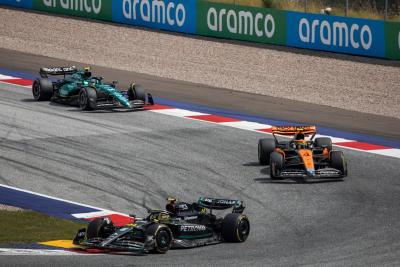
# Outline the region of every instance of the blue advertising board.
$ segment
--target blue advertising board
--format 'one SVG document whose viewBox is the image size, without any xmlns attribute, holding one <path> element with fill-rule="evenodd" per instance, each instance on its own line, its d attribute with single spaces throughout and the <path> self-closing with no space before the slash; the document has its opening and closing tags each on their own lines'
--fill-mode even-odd
<svg viewBox="0 0 400 267">
<path fill-rule="evenodd" d="M 152 28 L 187 33 L 196 33 L 196 0 L 166 0 L 162 1 L 158 0 L 112 0 L 112 20 L 115 22 Z"/>
<path fill-rule="evenodd" d="M 33 0 L 0 0 L 0 4 L 7 5 L 11 6 L 24 8 L 31 9 L 33 4 Z"/>
<path fill-rule="evenodd" d="M 379 57 L 385 57 L 385 43 L 384 22 L 376 20 L 358 19 L 343 17 L 295 12 L 287 12 L 286 18 L 288 27 L 287 28 L 286 44 L 289 46 L 311 49 L 330 51 L 334 52 Z"/>
</svg>

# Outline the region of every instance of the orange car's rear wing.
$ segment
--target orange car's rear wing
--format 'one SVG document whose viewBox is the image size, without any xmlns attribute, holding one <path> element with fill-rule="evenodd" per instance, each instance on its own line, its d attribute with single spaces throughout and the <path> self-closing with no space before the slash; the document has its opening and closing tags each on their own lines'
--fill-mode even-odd
<svg viewBox="0 0 400 267">
<path fill-rule="evenodd" d="M 301 133 L 307 136 L 316 134 L 316 126 L 273 126 L 272 129 L 272 134 L 275 134 L 289 136 L 293 136 L 299 133 Z"/>
</svg>

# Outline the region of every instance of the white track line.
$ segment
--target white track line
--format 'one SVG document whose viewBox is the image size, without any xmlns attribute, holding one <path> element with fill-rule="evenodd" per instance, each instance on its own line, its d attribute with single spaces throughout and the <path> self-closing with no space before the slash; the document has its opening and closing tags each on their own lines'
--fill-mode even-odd
<svg viewBox="0 0 400 267">
<path fill-rule="evenodd" d="M 70 251 L 65 250 L 49 249 L 27 249 L 7 248 L 0 248 L 0 256 L 20 256 L 22 255 L 37 256 L 81 256 L 96 255 L 94 254 L 85 253 L 81 253 Z"/>
</svg>

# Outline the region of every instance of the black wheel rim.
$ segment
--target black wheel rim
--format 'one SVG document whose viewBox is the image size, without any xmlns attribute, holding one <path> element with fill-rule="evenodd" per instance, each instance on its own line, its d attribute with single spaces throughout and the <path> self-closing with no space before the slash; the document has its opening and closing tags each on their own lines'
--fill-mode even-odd
<svg viewBox="0 0 400 267">
<path fill-rule="evenodd" d="M 156 240 L 157 240 L 157 244 L 158 248 L 162 250 L 168 248 L 170 243 L 170 237 L 169 233 L 165 230 L 161 230 L 157 235 Z"/>
<path fill-rule="evenodd" d="M 80 106 L 82 109 L 86 108 L 87 104 L 87 99 L 86 92 L 84 91 L 82 91 L 79 98 L 79 102 Z"/>
<path fill-rule="evenodd" d="M 38 83 L 36 82 L 33 87 L 33 94 L 35 99 L 39 99 L 40 97 L 40 88 Z"/>
<path fill-rule="evenodd" d="M 239 236 L 241 240 L 241 241 L 245 241 L 247 238 L 249 234 L 250 227 L 248 221 L 246 219 L 242 219 L 239 224 L 238 226 L 238 230 Z"/>
<path fill-rule="evenodd" d="M 270 165 L 271 171 L 271 177 L 274 177 L 275 176 L 276 168 L 275 163 L 271 163 Z"/>
</svg>

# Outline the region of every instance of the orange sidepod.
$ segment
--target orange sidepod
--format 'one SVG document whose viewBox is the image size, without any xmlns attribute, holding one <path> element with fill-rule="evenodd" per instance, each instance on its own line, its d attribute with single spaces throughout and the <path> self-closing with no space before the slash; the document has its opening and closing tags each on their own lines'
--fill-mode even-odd
<svg viewBox="0 0 400 267">
<path fill-rule="evenodd" d="M 300 149 L 298 152 L 304 163 L 306 170 L 315 170 L 313 158 L 313 154 L 311 150 L 307 149 Z"/>
</svg>

